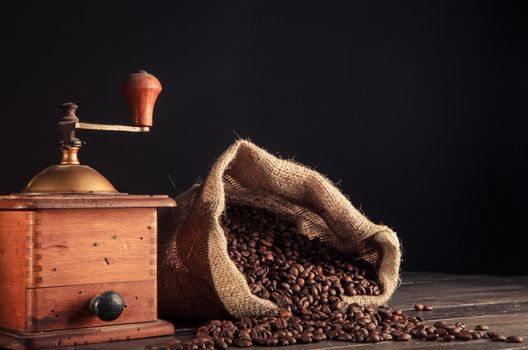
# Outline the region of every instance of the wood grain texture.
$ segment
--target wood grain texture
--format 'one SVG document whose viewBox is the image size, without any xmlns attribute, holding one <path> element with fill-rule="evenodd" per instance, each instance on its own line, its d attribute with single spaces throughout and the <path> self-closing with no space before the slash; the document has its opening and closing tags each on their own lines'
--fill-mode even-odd
<svg viewBox="0 0 528 350">
<path fill-rule="evenodd" d="M 405 285 L 405 288 L 400 288 L 391 300 L 391 304 L 396 305 L 401 308 L 411 308 L 415 303 L 430 304 L 434 304 L 437 309 L 445 307 L 468 305 L 473 305 L 495 303 L 501 303 L 515 301 L 519 302 L 528 300 L 528 276 L 476 276 L 458 276 L 454 279 L 446 279 L 434 280 L 418 283 L 410 283 Z M 403 277 L 404 281 L 409 278 Z"/>
<path fill-rule="evenodd" d="M 32 272 L 28 277 L 28 287 L 47 287 L 84 284 L 152 280 L 156 280 L 157 263 L 156 258 L 157 214 L 154 208 L 136 208 L 134 209 L 70 209 L 46 210 L 35 213 L 32 246 Z"/>
<path fill-rule="evenodd" d="M 157 206 L 175 206 L 175 201 L 165 196 L 129 196 L 120 194 L 109 196 L 52 195 L 48 196 L 0 196 L 0 289 L 0 347 L 15 348 L 46 348 L 58 346 L 114 341 L 172 334 L 174 330 L 172 324 L 157 319 Z M 101 321 L 89 313 L 89 302 L 94 296 L 109 290 L 115 291 L 123 296 L 127 307 L 117 320 L 110 322 Z"/>
<path fill-rule="evenodd" d="M 26 274 L 29 268 L 28 255 L 28 243 L 31 239 L 33 218 L 33 213 L 25 211 L 0 211 L 0 327 L 23 330 L 25 327 L 25 298 Z"/>
<path fill-rule="evenodd" d="M 157 294 L 156 281 L 144 281 L 140 282 L 111 283 L 45 288 L 27 289 L 28 311 L 27 325 L 26 330 L 32 332 L 71 329 L 85 327 L 103 326 L 139 322 L 153 321 L 157 319 Z M 102 321 L 90 312 L 89 305 L 92 298 L 106 291 L 115 291 L 123 297 L 126 307 L 122 314 L 117 320 L 109 322 Z"/>
<path fill-rule="evenodd" d="M 127 101 L 129 108 L 132 125 L 143 127 L 152 127 L 153 123 L 153 114 L 154 106 L 158 96 L 162 89 L 161 83 L 159 81 L 155 76 L 146 72 L 146 71 L 141 70 L 129 75 L 122 85 L 122 91 Z"/>
<path fill-rule="evenodd" d="M 74 194 L 54 195 L 41 195 L 37 196 L 25 195 L 0 196 L 0 209 L 9 210 L 53 209 L 70 209 L 93 208 L 144 208 L 167 207 L 175 207 L 177 202 L 165 195 L 128 195 L 120 192 L 120 194 L 104 195 L 78 195 Z"/>
<path fill-rule="evenodd" d="M 86 328 L 64 331 L 56 331 L 36 333 L 16 332 L 7 332 L 0 329 L 0 347 L 19 350 L 36 349 L 48 349 L 60 347 L 65 347 L 62 349 L 75 349 L 78 344 L 89 344 L 107 342 L 109 343 L 132 339 L 153 337 L 170 335 L 174 333 L 174 327 L 171 323 L 160 320 L 157 321 L 129 324 L 100 327 Z"/>
</svg>

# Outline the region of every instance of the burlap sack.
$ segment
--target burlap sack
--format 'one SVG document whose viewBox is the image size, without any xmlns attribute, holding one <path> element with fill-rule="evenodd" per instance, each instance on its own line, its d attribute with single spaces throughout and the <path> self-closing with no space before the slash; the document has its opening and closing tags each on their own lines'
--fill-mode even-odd
<svg viewBox="0 0 528 350">
<path fill-rule="evenodd" d="M 273 302 L 254 296 L 250 291 L 245 279 L 228 256 L 226 238 L 220 223 L 227 201 L 267 208 L 275 212 L 287 215 L 296 220 L 302 233 L 312 238 L 319 237 L 328 244 L 371 263 L 383 291 L 380 296 L 364 296 L 344 297 L 347 301 L 364 305 L 379 305 L 388 301 L 399 283 L 400 245 L 396 234 L 389 227 L 374 224 L 358 211 L 342 193 L 327 179 L 317 172 L 294 162 L 280 159 L 248 141 L 238 140 L 217 159 L 205 181 L 194 186 L 177 198 L 178 208 L 160 212 L 159 289 L 160 317 L 170 319 L 190 319 L 199 320 L 215 318 L 255 316 L 277 307 Z"/>
</svg>

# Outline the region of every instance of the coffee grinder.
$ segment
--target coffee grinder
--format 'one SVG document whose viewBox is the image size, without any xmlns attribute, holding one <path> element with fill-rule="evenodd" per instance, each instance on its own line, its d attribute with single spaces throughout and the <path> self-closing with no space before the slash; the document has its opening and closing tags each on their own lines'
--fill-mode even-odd
<svg viewBox="0 0 528 350">
<path fill-rule="evenodd" d="M 0 347 L 12 349 L 36 349 L 168 335 L 175 333 L 173 325 L 157 318 L 157 208 L 177 206 L 175 201 L 164 195 L 132 195 L 118 192 L 106 178 L 89 166 L 80 164 L 78 154 L 84 143 L 76 137 L 76 130 L 82 130 L 145 133 L 152 127 L 154 104 L 162 88 L 158 78 L 144 71 L 139 71 L 128 76 L 123 85 L 123 92 L 128 103 L 132 125 L 108 125 L 81 122 L 76 114 L 77 105 L 70 102 L 62 105 L 63 113 L 58 124 L 61 135 L 59 143 L 61 154 L 60 162 L 38 173 L 20 193 L 0 197 Z"/>
</svg>

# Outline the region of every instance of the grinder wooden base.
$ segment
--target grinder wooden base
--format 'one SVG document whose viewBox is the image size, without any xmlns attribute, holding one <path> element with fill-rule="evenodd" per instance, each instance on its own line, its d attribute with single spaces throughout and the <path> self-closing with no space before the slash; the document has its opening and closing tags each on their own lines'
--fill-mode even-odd
<svg viewBox="0 0 528 350">
<path fill-rule="evenodd" d="M 133 339 L 172 335 L 174 332 L 174 327 L 171 323 L 161 320 L 155 321 L 120 325 L 84 328 L 69 330 L 32 333 L 0 329 L 0 348 L 15 349 L 37 349 L 54 348 L 60 346 L 72 346 L 76 345 L 118 341 Z"/>
<path fill-rule="evenodd" d="M 177 203 L 165 196 L 112 194 L 114 195 L 78 195 L 0 196 L 0 348 L 17 349 L 38 349 L 169 335 L 175 331 L 173 325 L 158 319 L 157 300 L 157 207 L 174 207 Z M 103 307 L 92 307 L 92 302 L 102 303 Z M 108 292 L 113 297 L 103 299 Z"/>
</svg>

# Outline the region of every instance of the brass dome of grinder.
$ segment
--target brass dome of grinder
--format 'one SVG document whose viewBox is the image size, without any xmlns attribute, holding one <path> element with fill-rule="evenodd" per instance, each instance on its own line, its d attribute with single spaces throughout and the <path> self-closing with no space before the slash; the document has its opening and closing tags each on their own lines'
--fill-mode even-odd
<svg viewBox="0 0 528 350">
<path fill-rule="evenodd" d="M 77 157 L 78 147 L 61 147 L 62 157 L 60 164 L 51 166 L 38 173 L 28 184 L 22 193 L 28 194 L 51 193 L 93 193 L 95 194 L 114 193 L 118 192 L 106 178 L 94 169 L 88 166 L 79 164 Z"/>
<path fill-rule="evenodd" d="M 107 179 L 93 168 L 85 165 L 52 165 L 39 173 L 31 180 L 22 193 L 113 193 L 117 193 L 117 191 Z"/>
</svg>

